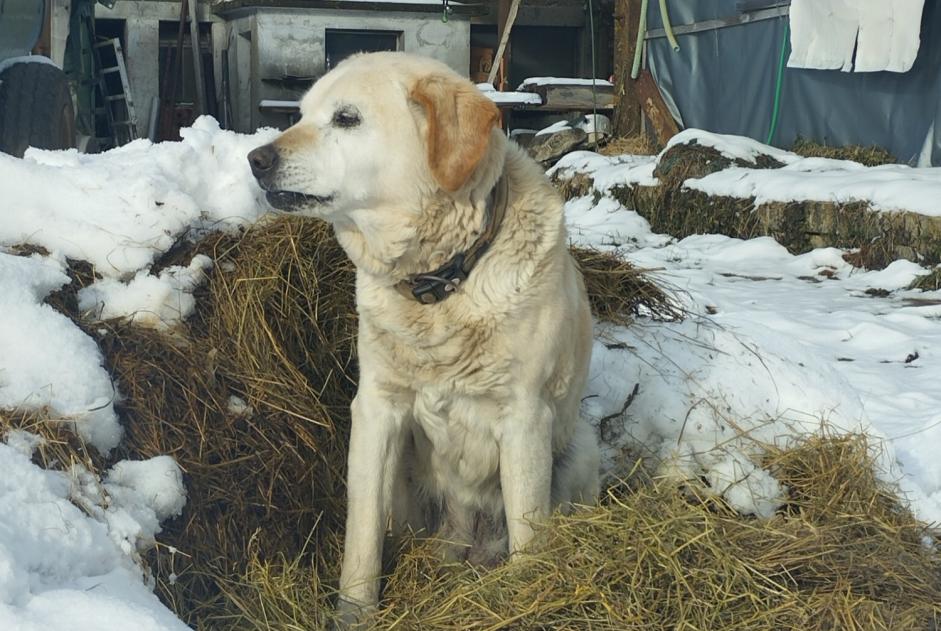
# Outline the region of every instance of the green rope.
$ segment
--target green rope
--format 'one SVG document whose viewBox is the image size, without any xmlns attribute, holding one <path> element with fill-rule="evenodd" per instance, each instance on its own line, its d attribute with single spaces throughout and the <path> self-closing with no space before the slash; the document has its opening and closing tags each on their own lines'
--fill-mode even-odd
<svg viewBox="0 0 941 631">
<path fill-rule="evenodd" d="M 648 0 L 642 0 L 638 30 L 633 62 L 631 73 L 631 79 L 638 79 L 642 57 L 647 18 Z"/>
<path fill-rule="evenodd" d="M 785 25 L 776 80 L 771 123 L 766 143 L 770 145 L 777 130 L 779 119 L 781 96 L 786 56 L 789 43 L 789 20 Z"/>
<path fill-rule="evenodd" d="M 597 150 L 600 136 L 598 125 L 597 102 L 597 92 L 596 88 L 597 80 L 596 61 L 595 38 L 595 30 L 593 16 L 593 4 L 592 0 L 588 0 L 588 9 L 590 30 L 591 36 L 590 40 L 591 44 L 591 66 L 592 70 L 591 75 L 592 82 L 591 86 L 592 94 L 592 120 L 589 129 L 594 129 L 595 137 L 593 144 L 594 149 Z"/>
</svg>

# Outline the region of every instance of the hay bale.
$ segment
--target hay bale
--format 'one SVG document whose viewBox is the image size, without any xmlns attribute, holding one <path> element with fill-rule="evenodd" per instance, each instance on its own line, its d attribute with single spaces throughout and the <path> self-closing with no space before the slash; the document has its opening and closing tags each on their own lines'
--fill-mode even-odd
<svg viewBox="0 0 941 631">
<path fill-rule="evenodd" d="M 761 236 L 771 236 L 792 253 L 799 254 L 821 247 L 836 247 L 853 251 L 846 258 L 851 264 L 869 269 L 882 269 L 895 260 L 906 258 L 928 266 L 941 263 L 941 219 L 900 209 L 893 212 L 876 211 L 866 202 L 834 202 L 810 200 L 756 204 L 755 198 L 714 196 L 682 186 L 687 180 L 700 178 L 733 166 L 755 169 L 781 168 L 782 164 L 769 155 L 760 154 L 752 161 L 731 158 L 714 149 L 694 142 L 675 145 L 659 156 L 653 174 L 660 181 L 657 186 L 625 185 L 614 186 L 606 193 L 647 219 L 654 231 L 680 238 L 696 234 L 720 234 L 745 239 Z M 591 174 L 555 172 L 551 178 L 565 200 L 593 194 L 599 198 L 602 192 L 595 190 Z M 885 163 L 891 156 L 881 155 L 878 148 L 848 148 L 845 155 L 832 155 L 867 163 Z M 804 145 L 805 154 L 817 155 L 827 152 L 816 151 L 809 145 Z"/>
<path fill-rule="evenodd" d="M 916 289 L 924 291 L 934 291 L 941 290 L 941 266 L 934 269 L 928 274 L 917 277 L 909 286 L 908 289 Z"/>
<path fill-rule="evenodd" d="M 549 180 L 555 185 L 563 200 L 567 201 L 592 194 L 599 200 L 602 193 L 595 191 L 593 178 L 588 174 L 580 172 L 571 173 L 567 173 L 563 171 L 554 171 Z"/>
<path fill-rule="evenodd" d="M 418 543 L 404 553 L 386 583 L 384 606 L 374 628 L 433 629 L 629 629 L 818 630 L 857 629 L 895 631 L 935 629 L 941 620 L 941 555 L 924 541 L 937 541 L 937 533 L 916 520 L 873 472 L 873 451 L 864 436 L 814 438 L 786 452 L 767 447 L 766 464 L 790 490 L 789 502 L 771 520 L 741 517 L 706 489 L 657 480 L 628 481 L 609 490 L 600 505 L 566 516 L 558 515 L 539 530 L 531 553 L 490 571 L 460 563 L 442 568 L 432 545 Z M 239 599 L 238 613 L 229 622 L 237 629 L 320 629 L 329 619 L 329 591 L 316 567 L 298 560 L 273 562 L 254 561 Z"/>
<path fill-rule="evenodd" d="M 189 500 L 181 518 L 167 524 L 160 542 L 180 552 L 169 554 L 160 547 L 148 557 L 156 572 L 159 594 L 187 623 L 207 624 L 229 616 L 223 586 L 242 575 L 253 553 L 265 558 L 296 555 L 306 548 L 314 559 L 321 555 L 324 538 L 339 528 L 343 519 L 345 460 L 350 402 L 355 391 L 353 269 L 325 224 L 288 217 L 255 227 L 236 238 L 214 235 L 170 255 L 179 260 L 203 252 L 217 262 L 208 285 L 197 292 L 197 313 L 174 337 L 115 321 L 93 329 L 110 369 L 125 397 L 119 409 L 126 429 L 126 439 L 120 448 L 125 456 L 148 457 L 163 453 L 173 456 L 185 472 Z M 258 532 L 264 534 L 250 553 L 252 539 Z"/>
<path fill-rule="evenodd" d="M 754 211 L 754 200 L 722 196 L 712 196 L 700 191 L 682 188 L 672 188 L 665 186 L 627 186 L 620 185 L 612 187 L 610 195 L 627 208 L 633 209 L 649 222 L 654 232 L 672 235 L 679 239 L 696 234 L 723 234 L 745 239 L 762 235 L 760 218 Z"/>
<path fill-rule="evenodd" d="M 124 398 L 118 407 L 127 432 L 120 456 L 142 458 L 163 454 L 173 455 L 185 473 L 190 498 L 181 518 L 166 525 L 159 547 L 149 555 L 161 597 L 189 624 L 216 624 L 230 616 L 232 606 L 252 597 L 239 587 L 274 558 L 297 559 L 304 551 L 303 564 L 336 567 L 335 538 L 345 515 L 345 464 L 350 404 L 356 388 L 354 270 L 326 223 L 282 216 L 236 236 L 212 235 L 169 251 L 154 267 L 187 263 L 196 254 L 206 254 L 216 262 L 207 286 L 197 290 L 197 313 L 172 335 L 114 320 L 85 329 L 96 338 Z M 600 317 L 625 324 L 636 313 L 678 316 L 665 295 L 636 269 L 610 254 L 580 250 L 574 252 L 582 267 Z"/>
<path fill-rule="evenodd" d="M 642 133 L 634 136 L 627 137 L 623 136 L 610 138 L 602 145 L 598 151 L 601 155 L 614 156 L 627 154 L 634 155 L 653 155 L 659 152 L 652 137 Z"/>
<path fill-rule="evenodd" d="M 854 145 L 847 145 L 836 147 L 830 146 L 807 139 L 798 137 L 789 151 L 804 157 L 818 157 L 843 160 L 850 160 L 870 167 L 875 166 L 898 163 L 898 159 L 885 148 L 875 145 L 868 146 Z"/>
<path fill-rule="evenodd" d="M 679 189 L 687 179 L 698 179 L 733 166 L 756 169 L 770 169 L 784 167 L 782 163 L 769 155 L 760 154 L 752 161 L 728 157 L 715 148 L 701 145 L 694 139 L 687 143 L 676 144 L 659 156 L 653 174 L 666 188 Z"/>
</svg>

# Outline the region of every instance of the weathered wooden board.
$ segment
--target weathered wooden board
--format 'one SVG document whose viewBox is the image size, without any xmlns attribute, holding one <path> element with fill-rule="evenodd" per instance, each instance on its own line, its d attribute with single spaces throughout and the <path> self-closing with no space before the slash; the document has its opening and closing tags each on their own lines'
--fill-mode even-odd
<svg viewBox="0 0 941 631">
<path fill-rule="evenodd" d="M 522 86 L 521 90 L 535 93 L 541 96 L 543 103 L 539 109 L 555 111 L 589 111 L 594 107 L 592 89 L 590 85 L 556 85 L 552 84 L 538 85 L 533 84 Z M 595 87 L 595 98 L 597 109 L 609 110 L 614 108 L 614 91 L 613 86 L 607 85 Z"/>
</svg>

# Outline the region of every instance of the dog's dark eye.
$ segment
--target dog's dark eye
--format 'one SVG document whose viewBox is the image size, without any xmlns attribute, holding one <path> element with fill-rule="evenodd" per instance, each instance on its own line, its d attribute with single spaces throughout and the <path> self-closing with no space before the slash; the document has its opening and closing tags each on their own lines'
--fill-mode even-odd
<svg viewBox="0 0 941 631">
<path fill-rule="evenodd" d="M 355 107 L 349 106 L 345 106 L 335 111 L 332 121 L 334 126 L 342 128 L 352 128 L 358 126 L 361 122 L 361 117 L 359 112 Z"/>
</svg>

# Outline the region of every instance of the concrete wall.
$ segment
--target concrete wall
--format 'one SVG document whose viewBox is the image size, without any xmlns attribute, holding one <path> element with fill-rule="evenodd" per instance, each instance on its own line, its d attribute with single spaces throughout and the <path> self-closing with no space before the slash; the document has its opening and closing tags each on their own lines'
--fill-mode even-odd
<svg viewBox="0 0 941 631">
<path fill-rule="evenodd" d="M 295 100 L 303 93 L 302 89 L 284 84 L 283 77 L 320 77 L 325 71 L 325 42 L 327 29 L 347 29 L 400 32 L 399 50 L 432 57 L 445 63 L 464 75 L 468 74 L 470 59 L 470 26 L 467 20 L 454 17 L 444 24 L 436 13 L 381 13 L 358 11 L 279 9 L 260 9 L 252 15 L 233 21 L 230 27 L 239 34 L 235 39 L 237 48 L 235 58 L 231 55 L 231 34 L 227 39 L 230 43 L 230 68 L 237 65 L 240 73 L 244 73 L 246 51 L 250 51 L 251 76 L 246 82 L 240 74 L 238 95 L 232 94 L 238 131 L 249 131 L 264 125 L 283 127 L 290 122 L 285 115 L 264 114 L 258 111 L 258 103 L 264 99 Z"/>
</svg>

